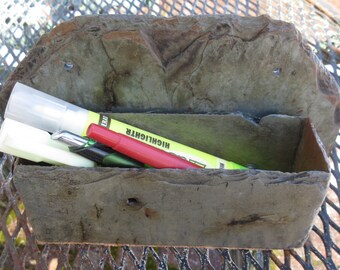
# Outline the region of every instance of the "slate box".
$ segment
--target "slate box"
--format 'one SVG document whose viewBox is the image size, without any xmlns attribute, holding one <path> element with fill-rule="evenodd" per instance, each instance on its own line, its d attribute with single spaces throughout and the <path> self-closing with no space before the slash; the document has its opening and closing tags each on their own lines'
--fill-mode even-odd
<svg viewBox="0 0 340 270">
<path fill-rule="evenodd" d="M 205 169 L 189 170 L 163 169 L 80 168 L 47 166 L 19 165 L 15 168 L 14 182 L 25 204 L 28 217 L 38 241 L 50 243 L 89 243 L 118 245 L 184 246 L 272 249 L 286 249 L 300 247 L 307 238 L 315 217 L 324 199 L 330 175 L 326 154 L 316 132 L 308 119 L 282 115 L 269 115 L 256 122 L 239 114 L 218 115 L 198 114 L 126 114 L 113 114 L 114 118 L 218 156 L 244 165 L 251 164 L 255 169 L 230 171 Z"/>
</svg>

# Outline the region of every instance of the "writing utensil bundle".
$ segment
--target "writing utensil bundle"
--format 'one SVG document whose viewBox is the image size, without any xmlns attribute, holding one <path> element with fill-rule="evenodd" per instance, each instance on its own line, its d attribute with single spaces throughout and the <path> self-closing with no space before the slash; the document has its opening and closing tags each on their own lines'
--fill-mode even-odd
<svg viewBox="0 0 340 270">
<path fill-rule="evenodd" d="M 89 111 L 17 82 L 13 89 L 5 111 L 5 118 L 0 131 L 0 151 L 36 162 L 45 162 L 57 165 L 65 165 L 85 167 L 92 167 L 98 165 L 104 166 L 133 167 L 176 168 L 182 169 L 189 168 L 208 168 L 247 169 L 242 166 L 168 139 L 116 120 L 104 115 Z"/>
</svg>

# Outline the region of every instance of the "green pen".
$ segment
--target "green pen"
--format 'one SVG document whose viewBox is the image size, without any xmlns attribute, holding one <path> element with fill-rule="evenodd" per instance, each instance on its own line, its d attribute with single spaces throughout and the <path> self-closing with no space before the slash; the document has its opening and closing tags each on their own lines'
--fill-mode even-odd
<svg viewBox="0 0 340 270">
<path fill-rule="evenodd" d="M 62 142 L 68 145 L 70 152 L 76 153 L 106 167 L 122 167 L 126 168 L 141 167 L 146 167 L 141 163 L 115 151 L 110 147 L 99 143 L 91 139 L 79 136 L 70 132 L 66 131 L 59 131 L 52 134 L 51 138 Z"/>
</svg>

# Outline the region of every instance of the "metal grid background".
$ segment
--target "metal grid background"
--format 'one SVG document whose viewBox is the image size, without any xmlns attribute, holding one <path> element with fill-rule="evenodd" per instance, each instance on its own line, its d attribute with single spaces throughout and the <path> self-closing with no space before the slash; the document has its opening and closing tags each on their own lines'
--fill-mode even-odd
<svg viewBox="0 0 340 270">
<path fill-rule="evenodd" d="M 332 167 L 332 179 L 328 194 L 316 221 L 309 239 L 303 248 L 291 250 L 275 250 L 261 251 L 196 248 L 192 249 L 182 248 L 118 247 L 79 245 L 38 245 L 33 232 L 28 222 L 23 204 L 12 183 L 12 170 L 15 160 L 12 156 L 2 155 L 0 165 L 0 269 L 143 269 L 310 269 L 340 269 L 340 134 L 331 155 Z M 306 37 L 314 51 L 332 73 L 340 85 L 340 22 L 328 16 L 306 0 L 236 0 L 232 1 L 222 0 L 88 0 L 1 0 L 0 8 L 0 89 L 10 73 L 24 57 L 40 36 L 62 21 L 68 20 L 76 16 L 92 14 L 134 14 L 164 16 L 218 14 L 258 15 L 268 14 L 274 18 L 292 22 Z"/>
</svg>

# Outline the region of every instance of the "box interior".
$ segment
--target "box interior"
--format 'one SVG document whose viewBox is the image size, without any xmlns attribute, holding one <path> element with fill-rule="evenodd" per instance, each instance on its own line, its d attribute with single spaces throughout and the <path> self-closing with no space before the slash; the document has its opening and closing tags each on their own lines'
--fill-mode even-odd
<svg viewBox="0 0 340 270">
<path fill-rule="evenodd" d="M 329 171 L 327 159 L 322 144 L 308 119 L 292 116 L 272 114 L 256 120 L 238 113 L 223 115 L 201 114 L 169 114 L 147 113 L 114 113 L 109 116 L 115 119 L 164 137 L 200 150 L 224 159 L 255 169 L 288 172 L 315 171 Z M 21 160 L 19 164 L 34 164 L 27 161 Z"/>
<path fill-rule="evenodd" d="M 256 121 L 249 117 L 239 114 L 216 115 L 208 114 L 171 114 L 139 113 L 116 113 L 109 115 L 115 119 L 124 122 L 192 147 L 230 161 L 256 169 L 289 172 L 298 172 L 306 170 L 328 171 L 328 165 L 323 147 L 308 119 L 284 115 L 271 114 Z"/>
</svg>

